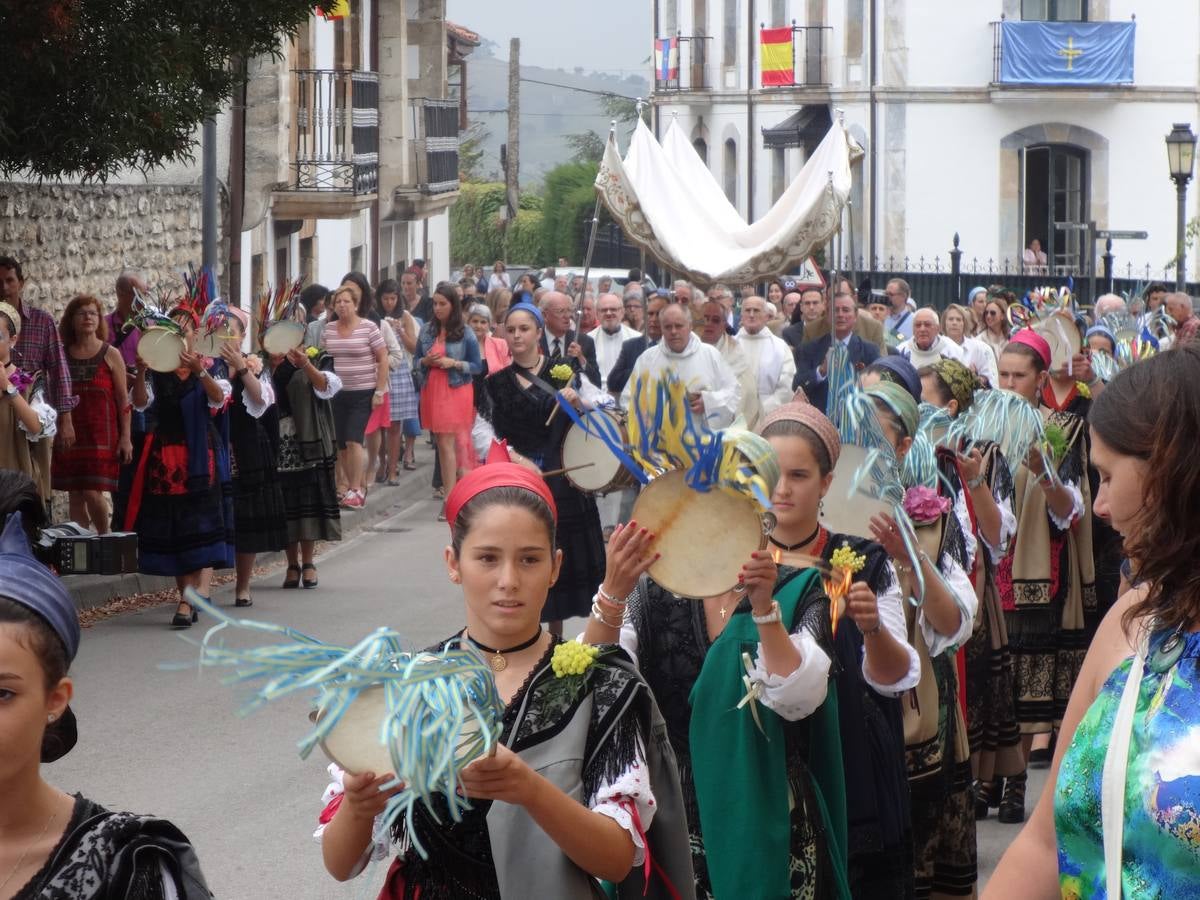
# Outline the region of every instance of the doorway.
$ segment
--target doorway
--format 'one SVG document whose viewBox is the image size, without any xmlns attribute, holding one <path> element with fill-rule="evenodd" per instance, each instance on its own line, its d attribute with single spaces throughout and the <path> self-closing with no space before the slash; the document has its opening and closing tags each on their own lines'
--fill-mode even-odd
<svg viewBox="0 0 1200 900">
<path fill-rule="evenodd" d="M 1086 257 L 1087 224 L 1089 220 L 1088 185 L 1089 151 L 1072 145 L 1058 144 L 1028 146 L 1022 152 L 1023 240 L 1017 254 L 1020 259 L 1033 240 L 1038 240 L 1046 257 L 1047 274 L 1053 276 L 1087 274 L 1089 261 Z"/>
</svg>

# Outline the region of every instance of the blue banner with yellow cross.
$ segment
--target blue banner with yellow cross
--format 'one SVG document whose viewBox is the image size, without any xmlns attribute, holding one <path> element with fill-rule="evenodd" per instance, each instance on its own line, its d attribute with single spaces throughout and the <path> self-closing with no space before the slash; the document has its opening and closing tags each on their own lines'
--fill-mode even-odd
<svg viewBox="0 0 1200 900">
<path fill-rule="evenodd" d="M 1000 83 L 1032 85 L 1113 85 L 1134 83 L 1134 22 L 1061 22 L 1003 21 L 1001 25 L 1001 60 Z"/>
</svg>

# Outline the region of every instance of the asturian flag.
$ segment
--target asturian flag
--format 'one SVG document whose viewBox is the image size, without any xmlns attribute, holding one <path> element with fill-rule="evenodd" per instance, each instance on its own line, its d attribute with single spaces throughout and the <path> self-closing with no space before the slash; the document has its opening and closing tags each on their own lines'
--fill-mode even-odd
<svg viewBox="0 0 1200 900">
<path fill-rule="evenodd" d="M 655 39 L 655 60 L 656 80 L 660 82 L 676 81 L 679 77 L 679 54 L 678 37 L 673 38 Z"/>
<path fill-rule="evenodd" d="M 760 54 L 761 82 L 763 86 L 791 85 L 795 83 L 794 72 L 794 53 L 793 49 L 794 31 L 791 26 L 760 30 Z"/>
<path fill-rule="evenodd" d="M 1129 84 L 1134 82 L 1134 22 L 1063 22 L 1003 21 L 1001 25 L 1001 61 L 1000 84 L 1061 85 L 1100 85 Z"/>
</svg>

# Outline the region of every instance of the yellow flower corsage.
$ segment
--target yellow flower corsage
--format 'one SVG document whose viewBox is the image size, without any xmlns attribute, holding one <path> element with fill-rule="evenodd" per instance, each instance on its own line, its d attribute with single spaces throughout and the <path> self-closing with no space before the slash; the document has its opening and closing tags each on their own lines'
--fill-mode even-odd
<svg viewBox="0 0 1200 900">
<path fill-rule="evenodd" d="M 551 666 L 557 678 L 582 675 L 593 665 L 600 652 L 598 647 L 573 641 L 567 641 L 556 645 L 551 660 Z"/>
<path fill-rule="evenodd" d="M 321 351 L 319 347 L 315 346 L 310 346 L 305 351 L 307 356 L 311 359 L 315 359 L 319 355 Z"/>
<path fill-rule="evenodd" d="M 552 379 L 561 386 L 568 384 L 574 376 L 574 369 L 568 364 L 561 363 L 554 366 L 549 370 L 549 374 Z"/>
<path fill-rule="evenodd" d="M 867 560 L 864 554 L 855 553 L 847 543 L 839 547 L 831 555 L 830 563 L 832 568 L 846 570 L 852 573 L 857 573 L 863 569 Z"/>
<path fill-rule="evenodd" d="M 830 557 L 831 577 L 824 580 L 824 585 L 830 604 L 831 633 L 835 636 L 842 609 L 841 605 L 851 586 L 853 574 L 859 572 L 865 566 L 866 558 L 864 554 L 855 553 L 847 542 L 840 547 L 834 550 Z"/>
<path fill-rule="evenodd" d="M 1078 395 L 1086 399 L 1091 399 L 1092 394 L 1088 385 L 1078 380 L 1075 384 Z"/>
</svg>

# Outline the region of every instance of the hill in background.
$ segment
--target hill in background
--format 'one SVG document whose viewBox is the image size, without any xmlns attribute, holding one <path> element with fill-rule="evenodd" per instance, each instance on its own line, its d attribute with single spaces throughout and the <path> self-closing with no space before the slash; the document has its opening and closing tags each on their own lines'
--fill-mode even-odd
<svg viewBox="0 0 1200 900">
<path fill-rule="evenodd" d="M 629 97 L 647 97 L 651 87 L 645 77 L 598 72 L 570 71 L 522 65 L 521 69 L 520 104 L 521 124 L 520 181 L 523 188 L 539 185 L 547 171 L 572 158 L 573 152 L 566 139 L 570 135 L 591 130 L 606 136 L 610 125 L 598 95 L 571 89 L 578 88 L 595 92 L 609 92 Z M 481 145 L 484 152 L 481 167 L 483 178 L 501 180 L 500 149 L 507 137 L 508 60 L 480 54 L 491 48 L 485 46 L 470 57 L 468 80 L 468 119 L 473 124 L 477 123 L 488 132 Z M 619 134 L 624 149 L 629 126 L 625 126 Z"/>
</svg>

